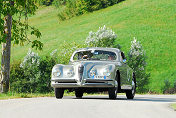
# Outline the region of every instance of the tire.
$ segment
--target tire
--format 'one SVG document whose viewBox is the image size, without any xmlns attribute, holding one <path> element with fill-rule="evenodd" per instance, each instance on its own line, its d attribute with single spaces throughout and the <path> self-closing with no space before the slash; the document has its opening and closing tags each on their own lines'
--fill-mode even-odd
<svg viewBox="0 0 176 118">
<path fill-rule="evenodd" d="M 112 87 L 114 88 L 109 88 L 108 92 L 109 96 L 109 99 L 116 99 L 118 90 L 118 87 Z"/>
<path fill-rule="evenodd" d="M 133 99 L 135 95 L 136 91 L 136 81 L 135 74 L 133 73 L 132 86 L 132 90 L 128 90 L 126 91 L 126 95 L 127 99 Z"/>
<path fill-rule="evenodd" d="M 58 99 L 62 99 L 64 93 L 64 89 L 60 88 L 55 88 L 55 97 Z"/>
<path fill-rule="evenodd" d="M 77 89 L 76 88 L 75 93 L 76 98 L 82 98 L 83 94 L 83 90 L 79 89 Z"/>
</svg>

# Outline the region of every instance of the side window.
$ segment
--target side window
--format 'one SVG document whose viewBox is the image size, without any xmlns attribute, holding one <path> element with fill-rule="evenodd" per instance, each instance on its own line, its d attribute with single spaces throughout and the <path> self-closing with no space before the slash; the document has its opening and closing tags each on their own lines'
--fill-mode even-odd
<svg viewBox="0 0 176 118">
<path fill-rule="evenodd" d="M 126 59 L 124 52 L 121 52 L 121 55 L 123 60 Z"/>
<path fill-rule="evenodd" d="M 121 61 L 125 63 L 126 63 L 126 58 L 124 52 L 121 52 Z"/>
</svg>

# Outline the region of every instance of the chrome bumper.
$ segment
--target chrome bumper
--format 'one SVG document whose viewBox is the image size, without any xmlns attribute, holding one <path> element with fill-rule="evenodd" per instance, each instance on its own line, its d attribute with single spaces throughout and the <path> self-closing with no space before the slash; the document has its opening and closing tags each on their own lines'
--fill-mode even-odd
<svg viewBox="0 0 176 118">
<path fill-rule="evenodd" d="M 114 80 L 110 79 L 104 79 L 106 80 L 102 79 L 84 79 L 80 82 L 74 79 L 66 79 L 60 80 L 62 79 L 58 80 L 60 79 L 51 81 L 51 86 L 55 88 L 74 88 L 81 87 L 85 87 L 90 88 L 88 87 L 93 88 L 105 88 L 114 87 L 115 85 L 115 84 Z"/>
</svg>

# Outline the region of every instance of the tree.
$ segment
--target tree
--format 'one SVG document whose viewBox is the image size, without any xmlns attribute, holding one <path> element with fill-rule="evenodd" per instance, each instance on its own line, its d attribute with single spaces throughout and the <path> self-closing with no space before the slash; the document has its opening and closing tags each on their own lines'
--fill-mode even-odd
<svg viewBox="0 0 176 118">
<path fill-rule="evenodd" d="M 24 41 L 25 43 L 26 41 L 32 43 L 32 47 L 34 47 L 37 49 L 41 50 L 43 46 L 43 45 L 40 41 L 36 40 L 32 40 L 28 39 L 28 32 L 26 31 L 30 31 L 31 33 L 31 35 L 35 35 L 38 38 L 42 37 L 41 36 L 41 34 L 38 29 L 34 28 L 36 27 L 29 26 L 28 21 L 28 15 L 30 14 L 34 14 L 34 13 L 36 10 L 37 9 L 36 0 L 0 0 L 0 43 L 2 43 L 2 50 L 1 69 L 0 88 L 1 92 L 7 92 L 9 88 L 9 84 L 10 68 L 10 57 L 11 51 L 10 53 L 11 47 L 11 43 L 13 40 L 14 44 L 17 44 L 24 45 Z M 21 17 L 24 17 L 24 20 L 21 20 Z"/>
<path fill-rule="evenodd" d="M 146 87 L 148 83 L 149 74 L 146 74 L 146 56 L 141 44 L 140 43 L 135 37 L 134 39 L 131 43 L 131 47 L 129 53 L 128 65 L 134 70 L 137 83 L 138 89 L 137 87 L 137 91 L 141 93 L 146 92 L 147 88 Z"/>
</svg>

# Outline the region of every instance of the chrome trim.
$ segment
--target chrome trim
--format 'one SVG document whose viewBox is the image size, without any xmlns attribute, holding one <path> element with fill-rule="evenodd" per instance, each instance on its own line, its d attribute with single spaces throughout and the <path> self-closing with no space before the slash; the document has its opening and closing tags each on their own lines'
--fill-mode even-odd
<svg viewBox="0 0 176 118">
<path fill-rule="evenodd" d="M 105 88 L 103 87 L 107 88 L 110 87 L 114 87 L 114 85 L 109 83 L 86 83 L 82 84 L 76 83 L 60 83 L 52 82 L 51 85 L 52 87 L 57 88 L 67 88 L 82 87 L 96 87 L 94 88 L 98 87 L 96 88 L 101 87 Z"/>
<path fill-rule="evenodd" d="M 131 90 L 132 88 L 132 86 L 130 85 L 123 85 L 122 84 L 121 89 L 127 90 Z"/>
</svg>

